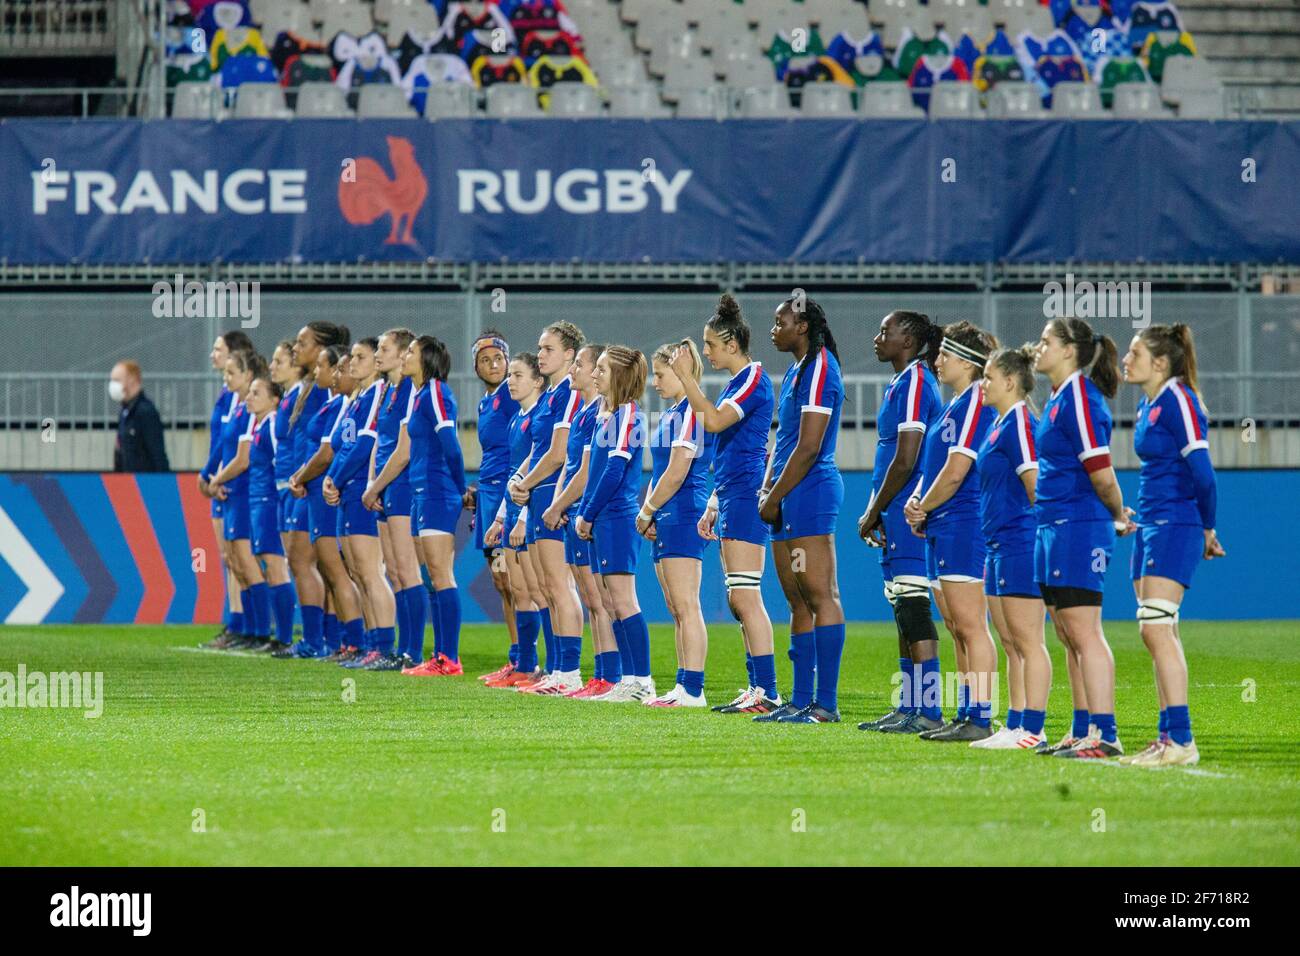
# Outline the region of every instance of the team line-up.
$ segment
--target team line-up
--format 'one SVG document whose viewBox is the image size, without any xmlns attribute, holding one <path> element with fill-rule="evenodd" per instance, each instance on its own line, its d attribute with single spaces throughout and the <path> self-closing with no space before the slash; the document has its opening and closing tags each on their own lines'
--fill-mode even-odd
<svg viewBox="0 0 1300 956">
<path fill-rule="evenodd" d="M 777 306 L 770 341 L 793 360 L 777 388 L 750 352 L 751 330 L 734 298 L 724 294 L 703 328 L 703 355 L 691 339 L 662 345 L 649 356 L 625 345 L 592 343 L 569 321 L 547 325 L 533 352 L 514 353 L 496 330 L 482 332 L 470 356 L 483 388 L 476 424 L 483 455 L 476 485 L 467 486 L 446 344 L 401 328 L 353 342 L 346 327 L 317 320 L 277 346 L 268 364 L 239 330 L 218 337 L 210 357 L 225 383 L 212 414 L 210 458 L 199 476 L 228 567 L 227 625 L 207 648 L 251 650 L 418 676 L 458 676 L 461 602 L 453 572 L 455 532 L 463 508 L 473 511 L 475 547 L 488 559 L 510 637 L 508 661 L 481 681 L 523 694 L 702 709 L 707 634 L 699 600 L 707 542 L 718 541 L 729 607 L 742 628 L 748 681 L 734 701 L 711 709 L 767 723 L 839 723 L 837 688 L 846 627 L 837 587 L 834 531 L 844 496 L 835 453 L 844 394 L 836 344 L 822 307 L 800 293 Z M 1178 611 L 1199 561 L 1224 555 L 1215 533 L 1216 488 L 1191 332 L 1185 325 L 1149 326 L 1135 335 L 1121 363 L 1116 344 L 1079 319 L 1051 319 L 1037 343 L 1010 349 L 967 321 L 941 326 L 920 312 L 895 310 L 882 319 L 873 350 L 896 371 L 881 402 L 871 498 L 857 524 L 862 541 L 877 549 L 898 632 L 898 704 L 858 729 L 1073 759 L 1115 759 L 1145 767 L 1196 763 Z M 1125 756 L 1115 722 L 1115 665 L 1100 621 L 1103 585 L 1116 536 L 1135 535 L 1131 569 L 1142 637 L 1153 659 L 1159 713 L 1157 737 L 1144 750 Z M 674 625 L 678 669 L 672 689 L 659 695 L 651 674 L 649 630 L 639 608 L 634 576 L 645 539 Z M 1142 391 L 1134 438 L 1141 466 L 1138 507 L 1126 508 L 1109 454 L 1112 420 L 1105 398 L 1114 397 L 1122 378 Z M 789 610 L 793 685 L 783 697 L 776 675 L 773 628 L 759 589 L 769 546 Z M 1074 708 L 1069 730 L 1053 745 L 1043 730 L 1053 670 L 1044 635 L 1048 614 L 1063 645 Z M 951 719 L 944 720 L 933 599 L 954 642 L 959 696 Z M 999 667 L 990 618 L 1006 655 L 1009 709 L 998 728 L 991 698 Z M 731 377 L 715 401 L 700 389 L 704 362 Z M 584 682 L 579 674 L 585 612 L 594 646 L 594 673 Z M 639 406 L 648 378 L 667 404 L 653 423 Z M 1051 396 L 1038 414 L 1031 400 L 1037 374 L 1050 381 Z M 640 498 L 644 448 L 653 461 L 650 486 Z M 424 658 L 425 618 L 431 618 L 434 650 Z M 295 606 L 301 611 L 302 640 L 292 643 Z"/>
</svg>

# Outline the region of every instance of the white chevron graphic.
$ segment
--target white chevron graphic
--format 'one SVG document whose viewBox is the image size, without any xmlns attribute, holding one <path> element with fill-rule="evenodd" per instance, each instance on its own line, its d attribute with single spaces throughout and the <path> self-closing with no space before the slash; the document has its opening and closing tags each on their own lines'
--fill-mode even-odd
<svg viewBox="0 0 1300 956">
<path fill-rule="evenodd" d="M 40 624 L 64 593 L 64 587 L 4 510 L 0 507 L 0 559 L 9 565 L 26 587 L 26 594 L 5 618 L 7 624 Z"/>
</svg>

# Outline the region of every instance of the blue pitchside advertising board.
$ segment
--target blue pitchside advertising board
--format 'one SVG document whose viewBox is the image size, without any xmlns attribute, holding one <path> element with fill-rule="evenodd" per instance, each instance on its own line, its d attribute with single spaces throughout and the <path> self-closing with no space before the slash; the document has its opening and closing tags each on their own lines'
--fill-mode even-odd
<svg viewBox="0 0 1300 956">
<path fill-rule="evenodd" d="M 1255 122 L 735 120 L 539 120 L 51 121 L 0 121 L 0 173 L 5 223 L 0 235 L 0 258 L 11 264 L 86 263 L 445 261 L 756 262 L 1300 262 L 1300 123 Z"/>
</svg>

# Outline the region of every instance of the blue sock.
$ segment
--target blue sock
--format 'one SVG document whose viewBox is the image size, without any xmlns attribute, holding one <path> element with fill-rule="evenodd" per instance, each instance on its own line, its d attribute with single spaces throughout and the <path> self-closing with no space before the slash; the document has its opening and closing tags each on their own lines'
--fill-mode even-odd
<svg viewBox="0 0 1300 956">
<path fill-rule="evenodd" d="M 234 612 L 231 606 L 229 598 L 229 592 L 227 591 L 224 599 L 223 614 L 223 624 L 227 629 L 231 628 Z"/>
<path fill-rule="evenodd" d="M 423 660 L 425 622 L 426 618 L 426 604 L 423 586 L 418 585 L 407 588 L 401 593 L 406 595 L 409 631 L 406 652 L 417 664 Z"/>
<path fill-rule="evenodd" d="M 1117 728 L 1114 714 L 1099 714 L 1095 713 L 1091 715 L 1093 724 L 1097 727 L 1102 740 L 1109 743 L 1114 743 L 1117 739 Z"/>
<path fill-rule="evenodd" d="M 593 680 L 604 680 L 604 655 L 601 653 L 594 653 L 593 658 Z"/>
<path fill-rule="evenodd" d="M 410 615 L 410 608 L 405 589 L 393 588 L 395 604 L 395 620 L 398 635 L 396 649 L 397 655 L 409 655 L 409 646 L 411 638 Z"/>
<path fill-rule="evenodd" d="M 326 648 L 333 652 L 340 648 L 342 634 L 337 616 L 331 613 L 327 613 L 323 615 L 322 628 L 322 636 Z"/>
<path fill-rule="evenodd" d="M 558 670 L 565 673 L 575 672 L 580 669 L 582 638 L 570 636 L 557 636 L 557 641 L 559 645 L 559 661 Z"/>
<path fill-rule="evenodd" d="M 254 635 L 259 638 L 269 638 L 271 633 L 272 615 L 270 588 L 264 581 L 253 585 L 249 590 L 254 611 Z"/>
<path fill-rule="evenodd" d="M 378 640 L 376 629 L 372 628 L 365 629 L 364 646 L 367 652 L 376 649 Z"/>
<path fill-rule="evenodd" d="M 371 648 L 388 657 L 393 654 L 396 638 L 396 632 L 395 627 L 390 626 L 386 627 L 376 628 L 374 632 L 374 643 Z"/>
<path fill-rule="evenodd" d="M 303 642 L 311 649 L 318 650 L 324 645 L 323 624 L 324 613 L 322 608 L 318 606 L 302 605 L 301 612 L 303 627 Z"/>
<path fill-rule="evenodd" d="M 634 666 L 631 651 L 623 621 L 613 618 L 612 625 L 619 656 L 619 676 L 634 676 Z"/>
<path fill-rule="evenodd" d="M 647 678 L 651 677 L 650 652 L 650 633 L 642 613 L 638 612 L 623 621 L 624 631 L 628 644 L 633 663 L 633 675 L 639 678 Z"/>
<path fill-rule="evenodd" d="M 793 663 L 793 682 L 791 704 L 797 708 L 803 708 L 812 702 L 815 689 L 815 678 L 817 658 L 814 632 L 791 635 L 788 655 Z"/>
<path fill-rule="evenodd" d="M 343 643 L 348 646 L 361 648 L 365 643 L 364 619 L 359 616 L 342 624 L 343 636 Z"/>
<path fill-rule="evenodd" d="M 816 703 L 825 709 L 833 712 L 838 710 L 838 683 L 841 661 L 845 640 L 845 624 L 817 626 L 814 631 L 816 663 Z"/>
<path fill-rule="evenodd" d="M 752 686 L 762 688 L 768 698 L 775 701 L 779 696 L 774 654 L 757 656 L 753 658 L 753 669 Z"/>
<path fill-rule="evenodd" d="M 623 677 L 621 657 L 620 652 L 616 650 L 600 653 L 599 658 L 603 661 L 602 668 L 602 676 L 604 680 L 612 684 L 617 684 Z"/>
<path fill-rule="evenodd" d="M 1088 728 L 1090 722 L 1089 711 L 1085 710 L 1075 709 L 1073 712 L 1073 717 L 1071 735 L 1076 738 L 1082 738 L 1087 736 Z"/>
<path fill-rule="evenodd" d="M 1006 723 L 1006 729 L 1013 730 L 1023 727 L 1024 714 L 1028 712 L 1012 709 L 1008 709 Z"/>
<path fill-rule="evenodd" d="M 1026 708 L 1023 712 L 1023 722 L 1022 726 L 1024 730 L 1037 736 L 1042 734 L 1045 721 L 1045 711 Z"/>
<path fill-rule="evenodd" d="M 539 609 L 541 624 L 544 639 L 546 658 L 544 671 L 550 673 L 557 669 L 559 661 L 559 650 L 553 630 L 549 608 Z"/>
<path fill-rule="evenodd" d="M 270 588 L 270 595 L 274 611 L 276 637 L 279 642 L 287 645 L 293 643 L 293 630 L 294 614 L 296 603 L 296 594 L 293 584 L 288 582 Z"/>
<path fill-rule="evenodd" d="M 703 693 L 704 679 L 704 671 L 684 670 L 682 671 L 683 677 L 681 682 L 686 692 L 693 696 L 698 697 Z"/>
<path fill-rule="evenodd" d="M 752 655 L 747 651 L 745 657 L 745 662 L 748 679 L 747 686 L 751 687 L 756 686 L 756 675 L 754 663 Z"/>
<path fill-rule="evenodd" d="M 240 596 L 242 610 L 241 614 L 242 634 L 249 636 L 254 635 L 256 618 L 250 589 L 241 589 Z"/>
<path fill-rule="evenodd" d="M 431 584 L 426 587 L 429 617 L 433 632 L 434 642 L 432 656 L 436 657 L 443 652 L 444 636 L 438 593 Z"/>
<path fill-rule="evenodd" d="M 228 629 L 234 634 L 242 635 L 246 633 L 244 615 L 242 611 L 236 612 L 232 611 L 229 615 L 229 620 Z"/>
<path fill-rule="evenodd" d="M 977 701 L 970 704 L 968 708 L 968 719 L 976 726 L 985 728 L 990 726 L 992 718 L 992 706 L 991 702 L 985 701 Z"/>
<path fill-rule="evenodd" d="M 508 653 L 508 662 L 513 666 L 517 665 L 519 658 L 519 647 L 517 643 L 515 643 L 510 646 Z"/>
<path fill-rule="evenodd" d="M 675 685 L 684 685 L 684 677 L 685 669 L 678 666 L 675 677 Z"/>
<path fill-rule="evenodd" d="M 1168 713 L 1167 709 L 1163 709 L 1159 711 L 1158 726 L 1158 736 L 1162 738 L 1167 737 L 1169 728 Z"/>
<path fill-rule="evenodd" d="M 970 705 L 970 690 L 968 685 L 962 684 L 958 690 L 958 704 L 955 719 L 959 721 L 967 718 Z"/>
<path fill-rule="evenodd" d="M 517 670 L 524 673 L 532 673 L 537 667 L 537 641 L 541 625 L 540 616 L 537 611 L 516 612 L 516 628 L 518 639 L 518 661 L 516 665 Z"/>
<path fill-rule="evenodd" d="M 1167 709 L 1168 729 L 1169 737 L 1176 743 L 1182 746 L 1186 746 L 1192 742 L 1193 738 L 1191 726 L 1189 706 L 1172 706 Z"/>
<path fill-rule="evenodd" d="M 937 656 L 928 660 L 921 662 L 920 669 L 921 681 L 920 712 L 923 716 L 933 720 L 942 720 L 942 690 L 940 661 Z"/>
<path fill-rule="evenodd" d="M 462 614 L 458 588 L 454 587 L 437 591 L 435 595 L 439 608 L 442 637 L 443 653 L 453 662 L 459 662 L 459 644 Z"/>
<path fill-rule="evenodd" d="M 900 657 L 898 661 L 899 665 L 899 673 L 902 677 L 900 701 L 898 708 L 899 713 L 913 713 L 917 708 L 917 679 L 916 670 L 910 657 Z"/>
</svg>

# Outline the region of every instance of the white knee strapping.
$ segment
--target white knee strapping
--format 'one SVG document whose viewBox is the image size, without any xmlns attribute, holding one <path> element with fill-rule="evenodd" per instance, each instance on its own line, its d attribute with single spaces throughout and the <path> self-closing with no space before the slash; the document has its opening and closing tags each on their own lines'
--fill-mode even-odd
<svg viewBox="0 0 1300 956">
<path fill-rule="evenodd" d="M 725 576 L 725 585 L 728 591 L 737 590 L 760 589 L 761 583 L 761 572 L 727 572 Z"/>
<path fill-rule="evenodd" d="M 897 598 L 894 591 L 893 582 L 887 581 L 884 584 L 884 595 L 887 601 L 890 603 L 891 607 L 896 605 Z"/>
<path fill-rule="evenodd" d="M 902 600 L 916 598 L 922 598 L 929 599 L 930 591 L 930 583 L 927 578 L 919 576 L 900 576 L 893 579 L 893 589 L 895 600 Z"/>
<path fill-rule="evenodd" d="M 1147 623 L 1167 625 L 1173 625 L 1179 622 L 1180 603 L 1158 599 L 1146 599 L 1140 604 L 1136 616 L 1141 625 Z"/>
</svg>

